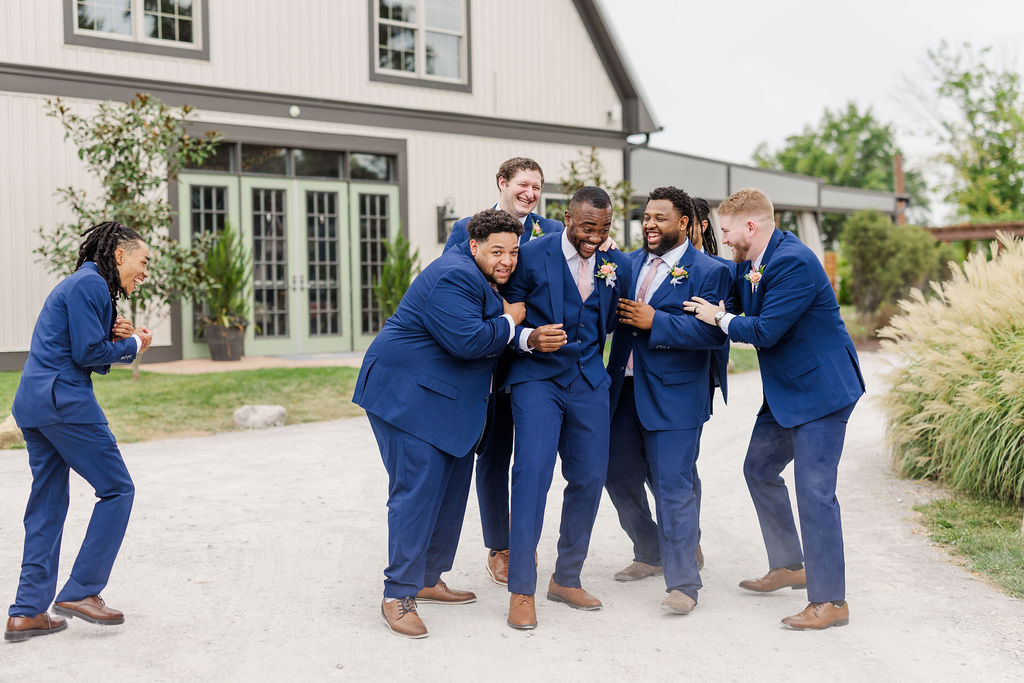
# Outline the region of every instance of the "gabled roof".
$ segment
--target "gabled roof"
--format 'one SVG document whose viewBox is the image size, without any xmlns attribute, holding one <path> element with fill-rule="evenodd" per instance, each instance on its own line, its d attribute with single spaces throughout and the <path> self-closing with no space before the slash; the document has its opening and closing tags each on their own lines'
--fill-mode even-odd
<svg viewBox="0 0 1024 683">
<path fill-rule="evenodd" d="M 661 130 L 662 126 L 658 123 L 641 90 L 640 85 L 618 44 L 617 40 L 600 6 L 599 0 L 572 0 L 590 37 L 621 103 L 622 111 L 622 126 L 624 131 L 630 134 L 639 133 L 652 133 Z"/>
</svg>

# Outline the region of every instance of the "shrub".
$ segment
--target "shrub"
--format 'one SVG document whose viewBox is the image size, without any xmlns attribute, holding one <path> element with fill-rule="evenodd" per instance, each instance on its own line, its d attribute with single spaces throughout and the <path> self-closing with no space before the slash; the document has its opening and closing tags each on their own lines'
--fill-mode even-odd
<svg viewBox="0 0 1024 683">
<path fill-rule="evenodd" d="M 374 287 L 374 292 L 383 320 L 393 315 L 406 291 L 409 287 L 412 279 L 420 270 L 418 263 L 419 257 L 418 249 L 412 252 L 410 242 L 400 233 L 386 245 L 386 258 L 381 268 L 380 275 Z"/>
<path fill-rule="evenodd" d="M 925 229 L 916 226 L 896 225 L 886 216 L 876 211 L 859 211 L 850 216 L 841 235 L 842 257 L 850 269 L 843 283 L 844 293 L 848 290 L 851 302 L 865 319 L 873 318 L 883 325 L 896 310 L 896 302 L 907 295 L 912 288 L 926 289 L 930 281 L 941 280 L 948 276 L 948 262 L 956 256 L 951 247 L 937 242 Z"/>
<path fill-rule="evenodd" d="M 890 374 L 891 390 L 884 400 L 888 417 L 887 438 L 900 472 L 909 477 L 937 479 L 966 492 L 1014 502 L 1024 500 L 1024 293 L 1024 242 L 1001 235 L 998 242 L 1005 247 L 988 261 L 982 253 L 971 254 L 966 262 L 954 268 L 950 281 L 932 285 L 934 296 L 926 298 L 922 291 L 914 289 L 909 301 L 900 301 L 901 312 L 879 333 L 884 345 L 899 354 L 903 362 Z"/>
</svg>

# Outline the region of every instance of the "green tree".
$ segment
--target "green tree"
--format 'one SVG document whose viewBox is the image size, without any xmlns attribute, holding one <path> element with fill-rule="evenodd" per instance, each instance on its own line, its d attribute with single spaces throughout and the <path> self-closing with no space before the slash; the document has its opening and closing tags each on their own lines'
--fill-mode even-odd
<svg viewBox="0 0 1024 683">
<path fill-rule="evenodd" d="M 952 171 L 946 194 L 947 201 L 956 204 L 962 216 L 970 220 L 999 219 L 1021 219 L 1024 215 L 1024 95 L 1020 74 L 1014 70 L 992 67 L 990 46 L 975 51 L 968 42 L 956 50 L 943 41 L 938 48 L 928 52 L 928 60 L 939 100 L 937 106 L 927 107 L 934 117 L 934 133 L 941 150 L 938 156 Z"/>
<path fill-rule="evenodd" d="M 612 200 L 613 210 L 613 234 L 616 226 L 623 226 L 632 206 L 632 187 L 628 180 L 621 180 L 611 184 L 595 146 L 588 151 L 580 150 L 576 158 L 563 165 L 563 175 L 561 182 L 565 193 L 570 196 L 585 186 L 597 186 L 607 191 Z M 547 217 L 560 221 L 564 220 L 564 214 L 568 203 L 552 202 L 548 204 Z"/>
<path fill-rule="evenodd" d="M 208 132 L 200 139 L 186 133 L 186 123 L 193 110 L 188 106 L 173 109 L 149 94 L 139 94 L 127 103 L 102 102 L 93 115 L 85 116 L 75 113 L 62 99 L 47 100 L 46 114 L 59 120 L 65 130 L 65 138 L 73 142 L 88 172 L 99 180 L 101 190 L 95 198 L 74 187 L 58 188 L 59 201 L 69 206 L 74 217 L 73 222 L 37 228 L 42 244 L 33 251 L 50 272 L 62 276 L 73 272 L 81 231 L 104 220 L 115 220 L 137 230 L 149 245 L 154 255 L 148 280 L 130 300 L 131 318 L 135 323 L 165 309 L 168 304 L 179 296 L 192 297 L 205 290 L 204 260 L 207 242 L 201 239 L 191 248 L 183 248 L 169 236 L 173 215 L 166 194 L 166 182 L 174 180 L 183 164 L 199 164 L 211 154 L 220 138 L 218 133 Z"/>
<path fill-rule="evenodd" d="M 410 242 L 399 232 L 394 238 L 386 244 L 386 257 L 374 288 L 374 294 L 384 320 L 393 315 L 411 283 L 413 277 L 420 272 L 418 249 L 412 251 Z"/>
<path fill-rule="evenodd" d="M 894 157 L 901 153 L 895 139 L 895 131 L 892 124 L 879 121 L 869 107 L 862 111 L 852 100 L 844 109 L 826 110 L 816 126 L 807 125 L 801 133 L 788 136 L 784 146 L 776 151 L 769 150 L 767 143 L 762 142 L 754 152 L 753 158 L 758 167 L 802 174 L 820 178 L 833 185 L 892 192 L 895 188 Z M 911 198 L 911 205 L 922 210 L 927 208 L 927 186 L 918 170 L 906 170 L 904 175 L 907 191 Z M 843 214 L 826 214 L 823 220 L 822 230 L 825 243 L 834 242 L 839 236 L 846 218 Z"/>
<path fill-rule="evenodd" d="M 895 311 L 899 300 L 906 297 L 913 288 L 927 290 L 930 282 L 945 279 L 949 271 L 949 262 L 955 259 L 954 249 L 949 245 L 940 243 L 926 230 L 917 226 L 895 225 L 889 217 L 876 211 L 864 211 L 853 213 L 846 222 L 840 239 L 842 255 L 849 268 L 848 282 L 843 283 L 849 292 L 854 305 L 865 320 L 878 326 L 885 323 Z"/>
</svg>

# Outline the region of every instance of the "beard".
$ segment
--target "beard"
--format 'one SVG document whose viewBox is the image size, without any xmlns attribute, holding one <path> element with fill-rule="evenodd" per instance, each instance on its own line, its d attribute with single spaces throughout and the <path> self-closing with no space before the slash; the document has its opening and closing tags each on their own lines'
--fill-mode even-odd
<svg viewBox="0 0 1024 683">
<path fill-rule="evenodd" d="M 661 256 L 676 247 L 682 242 L 683 236 L 678 234 L 671 238 L 663 233 L 657 246 L 652 249 L 648 243 L 645 231 L 643 248 L 646 253 Z"/>
</svg>

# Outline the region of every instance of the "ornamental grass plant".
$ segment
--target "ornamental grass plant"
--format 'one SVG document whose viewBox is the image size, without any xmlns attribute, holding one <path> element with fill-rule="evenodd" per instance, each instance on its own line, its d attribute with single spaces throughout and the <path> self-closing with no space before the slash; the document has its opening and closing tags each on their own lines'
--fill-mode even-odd
<svg viewBox="0 0 1024 683">
<path fill-rule="evenodd" d="M 899 470 L 907 477 L 936 479 L 962 491 L 1016 503 L 1024 500 L 1024 241 L 1001 235 L 989 261 L 982 252 L 971 255 L 963 264 L 953 266 L 950 280 L 932 284 L 932 297 L 915 288 L 909 300 L 900 302 L 900 311 L 879 334 L 885 347 L 897 354 L 901 361 L 888 377 L 891 388 L 884 401 L 888 417 L 887 438 Z"/>
</svg>

